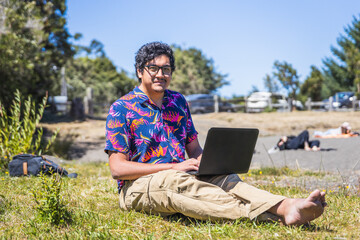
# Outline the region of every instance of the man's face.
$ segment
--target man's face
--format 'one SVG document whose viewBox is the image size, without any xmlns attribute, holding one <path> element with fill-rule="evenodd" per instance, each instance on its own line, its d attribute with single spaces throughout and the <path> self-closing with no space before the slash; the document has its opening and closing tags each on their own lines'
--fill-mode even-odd
<svg viewBox="0 0 360 240">
<path fill-rule="evenodd" d="M 165 55 L 161 55 L 146 63 L 146 65 L 142 73 L 138 69 L 137 71 L 138 75 L 141 80 L 140 89 L 142 89 L 145 93 L 150 95 L 159 93 L 163 93 L 168 87 L 172 79 L 171 67 L 169 58 Z"/>
</svg>

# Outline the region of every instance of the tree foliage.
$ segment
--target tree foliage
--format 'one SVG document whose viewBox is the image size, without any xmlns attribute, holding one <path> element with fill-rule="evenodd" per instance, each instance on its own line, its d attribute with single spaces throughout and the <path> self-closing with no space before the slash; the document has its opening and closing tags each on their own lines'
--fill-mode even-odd
<svg viewBox="0 0 360 240">
<path fill-rule="evenodd" d="M 185 95 L 200 93 L 210 93 L 215 91 L 219 88 L 229 83 L 226 80 L 227 75 L 216 72 L 213 61 L 212 59 L 208 59 L 200 50 L 195 48 L 183 49 L 178 46 L 173 46 L 174 54 L 176 61 L 176 70 L 173 74 L 173 80 L 171 85 L 171 89 L 178 91 Z"/>
<path fill-rule="evenodd" d="M 0 23 L 0 77 L 1 81 L 0 100 L 6 105 L 10 104 L 13 92 L 17 89 L 25 96 L 31 95 L 39 101 L 48 91 L 50 95 L 60 95 L 60 69 L 66 65 L 66 76 L 70 89 L 68 89 L 70 100 L 76 97 L 84 97 L 87 86 L 93 88 L 94 100 L 103 103 L 108 103 L 123 95 L 132 89 L 135 84 L 134 80 L 127 76 L 126 72 L 122 70 L 119 72 L 105 53 L 101 42 L 93 40 L 89 47 L 72 44 L 69 40 L 81 38 L 81 34 L 69 35 L 66 26 L 66 7 L 65 0 L 30 0 L 26 1 L 6 0 L 1 2 L 0 14 L 4 16 L 5 21 Z"/>
<path fill-rule="evenodd" d="M 100 42 L 93 40 L 89 47 L 82 47 L 78 54 L 81 54 L 82 50 L 85 50 L 87 56 L 78 57 L 69 62 L 66 66 L 66 79 L 69 87 L 68 90 L 68 98 L 71 100 L 77 97 L 83 98 L 86 94 L 86 88 L 89 87 L 93 89 L 93 101 L 96 103 L 101 103 L 105 107 L 110 103 L 132 90 L 137 83 L 135 79 L 128 77 L 127 73 L 122 69 L 119 73 L 111 60 L 106 56 L 103 50 L 103 46 Z"/>
<path fill-rule="evenodd" d="M 277 83 L 273 77 L 272 77 L 268 74 L 266 74 L 266 75 L 263 80 L 264 80 L 264 84 L 265 88 L 268 92 L 275 93 L 278 91 L 279 91 L 279 87 Z"/>
<path fill-rule="evenodd" d="M 58 79 L 59 70 L 74 53 L 72 46 L 68 41 L 71 37 L 66 28 L 66 9 L 65 0 L 22 1 L 10 0 L 6 1 L 2 1 L 2 14 L 6 15 L 1 27 L 2 31 L 0 41 L 0 77 L 2 85 L 0 89 L 0 99 L 6 104 L 10 103 L 12 93 L 18 88 L 23 95 L 32 95 L 39 100 L 48 91 L 52 94 L 59 85 L 55 80 Z"/>
<path fill-rule="evenodd" d="M 331 47 L 332 52 L 336 59 L 328 57 L 324 61 L 325 67 L 324 71 L 325 77 L 324 91 L 328 92 L 329 96 L 339 91 L 356 91 L 360 92 L 360 22 L 359 18 L 354 17 L 352 24 L 347 26 L 345 29 L 345 35 L 340 35 L 337 41 L 339 48 Z"/>
<path fill-rule="evenodd" d="M 273 73 L 275 78 L 279 79 L 278 80 L 281 84 L 288 92 L 288 96 L 295 99 L 300 86 L 299 77 L 298 77 L 296 69 L 293 68 L 291 64 L 290 64 L 285 61 L 282 63 L 278 61 L 274 61 L 274 66 L 275 72 Z"/>
<path fill-rule="evenodd" d="M 325 97 L 323 93 L 322 92 L 322 88 L 324 81 L 324 76 L 319 69 L 314 66 L 311 66 L 311 71 L 310 76 L 307 77 L 304 82 L 301 86 L 301 96 L 302 94 L 305 98 L 309 97 L 314 101 L 321 101 Z"/>
</svg>

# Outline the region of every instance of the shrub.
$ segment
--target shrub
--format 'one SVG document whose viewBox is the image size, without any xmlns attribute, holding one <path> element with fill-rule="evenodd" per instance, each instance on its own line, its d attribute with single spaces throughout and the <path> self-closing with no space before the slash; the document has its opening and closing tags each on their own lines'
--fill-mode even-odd
<svg viewBox="0 0 360 240">
<path fill-rule="evenodd" d="M 62 178 L 59 174 L 55 174 L 48 176 L 42 174 L 40 175 L 41 187 L 38 189 L 33 189 L 32 194 L 37 204 L 38 219 L 42 222 L 49 222 L 55 225 L 64 225 L 71 222 L 72 218 L 71 212 L 67 208 L 67 203 L 63 198 L 61 194 L 62 186 Z"/>
<path fill-rule="evenodd" d="M 46 152 L 56 137 L 58 131 L 55 132 L 50 138 L 45 146 L 41 145 L 43 133 L 43 128 L 38 126 L 43 114 L 47 99 L 47 96 L 44 97 L 41 103 L 36 106 L 35 103 L 30 96 L 26 99 L 22 106 L 21 101 L 20 92 L 17 90 L 14 95 L 15 96 L 8 112 L 0 101 L 0 169 L 7 169 L 8 164 L 14 155 L 22 153 L 29 153 L 41 155 L 41 153 Z"/>
</svg>

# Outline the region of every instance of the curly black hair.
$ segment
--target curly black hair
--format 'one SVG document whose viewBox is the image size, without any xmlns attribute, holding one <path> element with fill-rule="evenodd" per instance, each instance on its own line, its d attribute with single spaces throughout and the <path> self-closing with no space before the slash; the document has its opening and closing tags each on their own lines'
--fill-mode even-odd
<svg viewBox="0 0 360 240">
<path fill-rule="evenodd" d="M 144 45 L 137 51 L 135 59 L 135 69 L 136 75 L 140 83 L 142 81 L 141 80 L 138 75 L 137 70 L 137 69 L 142 73 L 147 62 L 148 62 L 159 56 L 164 55 L 168 56 L 170 61 L 170 65 L 173 73 L 175 70 L 175 60 L 173 54 L 173 52 L 170 46 L 164 43 L 160 42 L 151 42 Z"/>
</svg>

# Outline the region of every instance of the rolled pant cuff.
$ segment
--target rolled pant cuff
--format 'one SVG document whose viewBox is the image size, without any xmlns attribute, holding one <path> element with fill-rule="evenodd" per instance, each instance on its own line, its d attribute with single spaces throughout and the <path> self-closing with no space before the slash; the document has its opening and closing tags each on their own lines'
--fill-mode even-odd
<svg viewBox="0 0 360 240">
<path fill-rule="evenodd" d="M 278 195 L 274 195 L 272 201 L 268 202 L 267 202 L 261 206 L 256 209 L 252 210 L 249 214 L 249 217 L 252 221 L 260 215 L 264 213 L 274 206 L 276 205 L 285 199 L 286 199 L 286 197 Z"/>
</svg>

